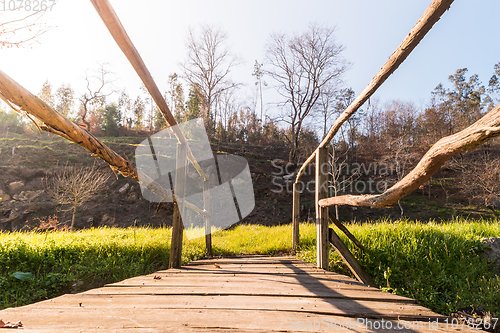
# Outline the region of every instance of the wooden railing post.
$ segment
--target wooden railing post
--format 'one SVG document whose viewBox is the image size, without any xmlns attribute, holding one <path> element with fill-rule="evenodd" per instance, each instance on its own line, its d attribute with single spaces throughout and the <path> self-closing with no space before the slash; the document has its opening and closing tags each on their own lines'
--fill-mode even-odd
<svg viewBox="0 0 500 333">
<path fill-rule="evenodd" d="M 317 239 L 316 243 L 317 247 L 317 266 L 328 271 L 329 265 L 329 246 L 328 215 L 328 207 L 323 207 L 319 206 L 319 200 L 328 197 L 328 147 L 324 148 L 318 148 L 316 156 L 315 190 L 315 205 L 316 213 L 317 235 Z"/>
<path fill-rule="evenodd" d="M 205 235 L 206 251 L 207 255 L 212 256 L 212 249 L 211 228 L 211 224 L 210 217 L 211 213 L 210 198 L 210 178 L 203 181 L 203 192 L 204 206 L 204 210 L 205 216 L 204 214 Z"/>
<path fill-rule="evenodd" d="M 183 143 L 177 143 L 176 164 L 176 168 L 174 192 L 175 196 L 174 207 L 174 211 L 172 233 L 170 255 L 169 268 L 177 268 L 181 266 L 182 262 L 182 252 L 183 230 L 182 214 L 185 209 L 185 191 L 187 167 L 187 145 Z"/>
<path fill-rule="evenodd" d="M 293 186 L 293 202 L 292 225 L 292 232 L 293 252 L 295 253 L 298 247 L 300 234 L 299 230 L 300 208 L 300 198 L 299 183 L 294 183 Z"/>
</svg>

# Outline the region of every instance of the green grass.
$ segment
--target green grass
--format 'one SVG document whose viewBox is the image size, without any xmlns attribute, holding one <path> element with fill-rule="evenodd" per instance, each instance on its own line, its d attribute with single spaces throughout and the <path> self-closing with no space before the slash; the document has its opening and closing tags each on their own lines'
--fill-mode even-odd
<svg viewBox="0 0 500 333">
<path fill-rule="evenodd" d="M 500 224 L 496 221 L 470 221 L 457 220 L 447 223 L 428 223 L 424 224 L 408 221 L 380 221 L 361 225 L 353 223 L 347 227 L 368 249 L 366 254 L 355 248 L 344 236 L 339 235 L 381 288 L 397 294 L 414 298 L 421 304 L 439 313 L 448 315 L 461 307 L 480 306 L 498 316 L 500 312 L 500 278 L 492 273 L 492 266 L 479 255 L 483 250 L 479 243 L 480 238 L 500 235 Z M 69 293 L 118 281 L 134 276 L 148 274 L 168 267 L 171 228 L 150 229 L 146 228 L 128 229 L 105 228 L 66 232 L 46 232 L 0 233 L 0 308 L 23 305 L 65 293 Z M 251 225 L 241 225 L 228 230 L 218 231 L 213 234 L 213 255 L 273 254 L 289 252 L 291 247 L 291 225 L 270 227 Z M 201 230 L 187 230 L 183 247 L 183 263 L 203 257 L 204 241 Z M 314 224 L 301 224 L 301 241 L 297 257 L 315 263 L 315 244 L 316 228 Z M 340 273 L 351 274 L 336 253 L 330 253 L 330 269 Z M 23 275 L 15 272 L 30 273 Z"/>
<path fill-rule="evenodd" d="M 337 232 L 380 287 L 391 292 L 416 299 L 422 305 L 442 314 L 449 314 L 462 307 L 482 307 L 498 316 L 500 312 L 500 278 L 493 274 L 493 267 L 480 255 L 484 250 L 480 244 L 482 238 L 500 236 L 500 224 L 496 221 L 472 221 L 457 220 L 447 223 L 420 223 L 409 221 L 386 221 L 361 225 L 353 223 L 347 227 L 367 249 L 367 253 L 363 253 L 352 245 L 342 233 Z M 314 244 L 315 240 L 315 225 L 304 225 L 301 230 L 302 246 L 299 257 L 311 262 L 315 262 Z M 348 269 L 336 253 L 330 253 L 330 269 L 341 273 L 350 274 Z"/>
</svg>

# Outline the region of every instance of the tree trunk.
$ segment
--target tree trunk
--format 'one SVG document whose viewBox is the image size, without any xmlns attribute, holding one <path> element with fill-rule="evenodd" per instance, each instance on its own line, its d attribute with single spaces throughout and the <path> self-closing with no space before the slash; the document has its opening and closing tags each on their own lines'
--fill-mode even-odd
<svg viewBox="0 0 500 333">
<path fill-rule="evenodd" d="M 76 213 L 77 207 L 77 205 L 74 205 L 73 209 L 72 220 L 70 228 L 70 230 L 73 230 L 74 226 Z"/>
</svg>

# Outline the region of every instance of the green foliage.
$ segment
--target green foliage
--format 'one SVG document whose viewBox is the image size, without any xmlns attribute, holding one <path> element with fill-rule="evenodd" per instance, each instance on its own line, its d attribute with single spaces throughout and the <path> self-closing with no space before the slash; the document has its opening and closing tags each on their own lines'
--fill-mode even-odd
<svg viewBox="0 0 500 333">
<path fill-rule="evenodd" d="M 9 233 L 0 234 L 0 296 L 0 308 L 22 305 L 67 293 L 79 291 L 83 287 L 102 285 L 138 275 L 146 274 L 168 267 L 170 229 L 162 228 L 154 230 L 139 228 L 137 229 L 100 229 L 82 230 L 77 232 Z M 185 253 L 195 253 L 196 250 L 187 245 Z M 197 258 L 191 255 L 190 259 Z"/>
<path fill-rule="evenodd" d="M 154 118 L 154 124 L 155 130 L 157 130 L 158 131 L 163 129 L 166 128 L 167 123 L 160 110 L 156 107 L 155 109 Z"/>
<path fill-rule="evenodd" d="M 132 107 L 133 113 L 135 117 L 134 124 L 134 129 L 139 130 L 141 130 L 143 125 L 143 121 L 145 113 L 146 107 L 144 102 L 139 95 L 134 102 Z"/>
<path fill-rule="evenodd" d="M 188 121 L 202 116 L 202 112 L 201 107 L 202 109 L 203 100 L 201 90 L 199 86 L 195 84 L 191 84 L 189 92 L 188 97 L 184 111 L 180 116 L 180 121 Z"/>
<path fill-rule="evenodd" d="M 103 118 L 102 129 L 107 136 L 119 136 L 119 130 L 121 129 L 122 117 L 120 110 L 115 103 L 106 105 L 103 111 Z"/>
<path fill-rule="evenodd" d="M 21 133 L 24 126 L 20 116 L 17 112 L 10 110 L 12 111 L 4 111 L 4 110 L 0 108 L 0 132 L 3 133 L 10 132 L 14 132 Z"/>
<path fill-rule="evenodd" d="M 74 106 L 74 94 L 75 94 L 73 90 L 70 86 L 63 83 L 56 91 L 54 98 L 55 102 L 55 110 L 67 118 L 70 114 Z M 43 89 L 46 87 L 42 87 L 42 91 Z"/>
<path fill-rule="evenodd" d="M 52 86 L 48 80 L 46 80 L 42 86 L 42 87 L 40 91 L 37 96 L 52 108 L 55 108 L 54 99 L 54 97 L 52 93 Z"/>
</svg>

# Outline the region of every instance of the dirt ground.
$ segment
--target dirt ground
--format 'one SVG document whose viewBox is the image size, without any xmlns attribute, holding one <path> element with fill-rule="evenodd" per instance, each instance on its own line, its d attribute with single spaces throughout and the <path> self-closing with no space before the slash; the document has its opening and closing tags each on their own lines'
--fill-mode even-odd
<svg viewBox="0 0 500 333">
<path fill-rule="evenodd" d="M 105 163 L 92 157 L 90 153 L 77 145 L 50 134 L 38 134 L 28 135 L 11 134 L 0 138 L 0 212 L 0 230 L 17 230 L 33 227 L 55 215 L 60 223 L 68 223 L 71 219 L 70 207 L 57 205 L 45 192 L 45 185 L 57 170 L 67 165 L 76 166 L 89 166 L 95 163 L 105 172 L 111 176 L 106 188 L 78 210 L 75 224 L 76 228 L 107 226 L 127 227 L 132 225 L 149 226 L 171 225 L 172 221 L 173 206 L 167 202 L 157 213 L 158 204 L 149 202 L 143 199 L 139 185 L 134 180 L 115 176 Z M 289 152 L 281 147 L 212 143 L 213 152 L 238 155 L 246 158 L 250 166 L 255 197 L 255 208 L 250 214 L 239 223 L 274 225 L 290 223 L 292 214 L 292 189 L 293 175 L 298 166 L 286 162 Z M 457 216 L 477 218 L 494 216 L 491 212 L 481 207 L 472 207 L 465 204 L 466 199 L 456 195 L 447 202 L 443 188 L 431 183 L 416 191 L 401 202 L 404 217 L 421 221 L 447 219 Z M 338 210 L 341 221 L 356 221 L 361 222 L 383 218 L 401 218 L 401 208 L 396 204 L 394 207 L 378 209 L 342 207 Z M 301 220 L 314 222 L 314 171 L 311 167 L 302 179 L 301 212 Z M 136 145 L 146 138 L 137 137 L 102 138 L 103 142 L 117 152 L 133 161 Z M 361 179 L 368 183 L 373 177 L 377 181 L 380 176 L 366 175 Z"/>
</svg>

